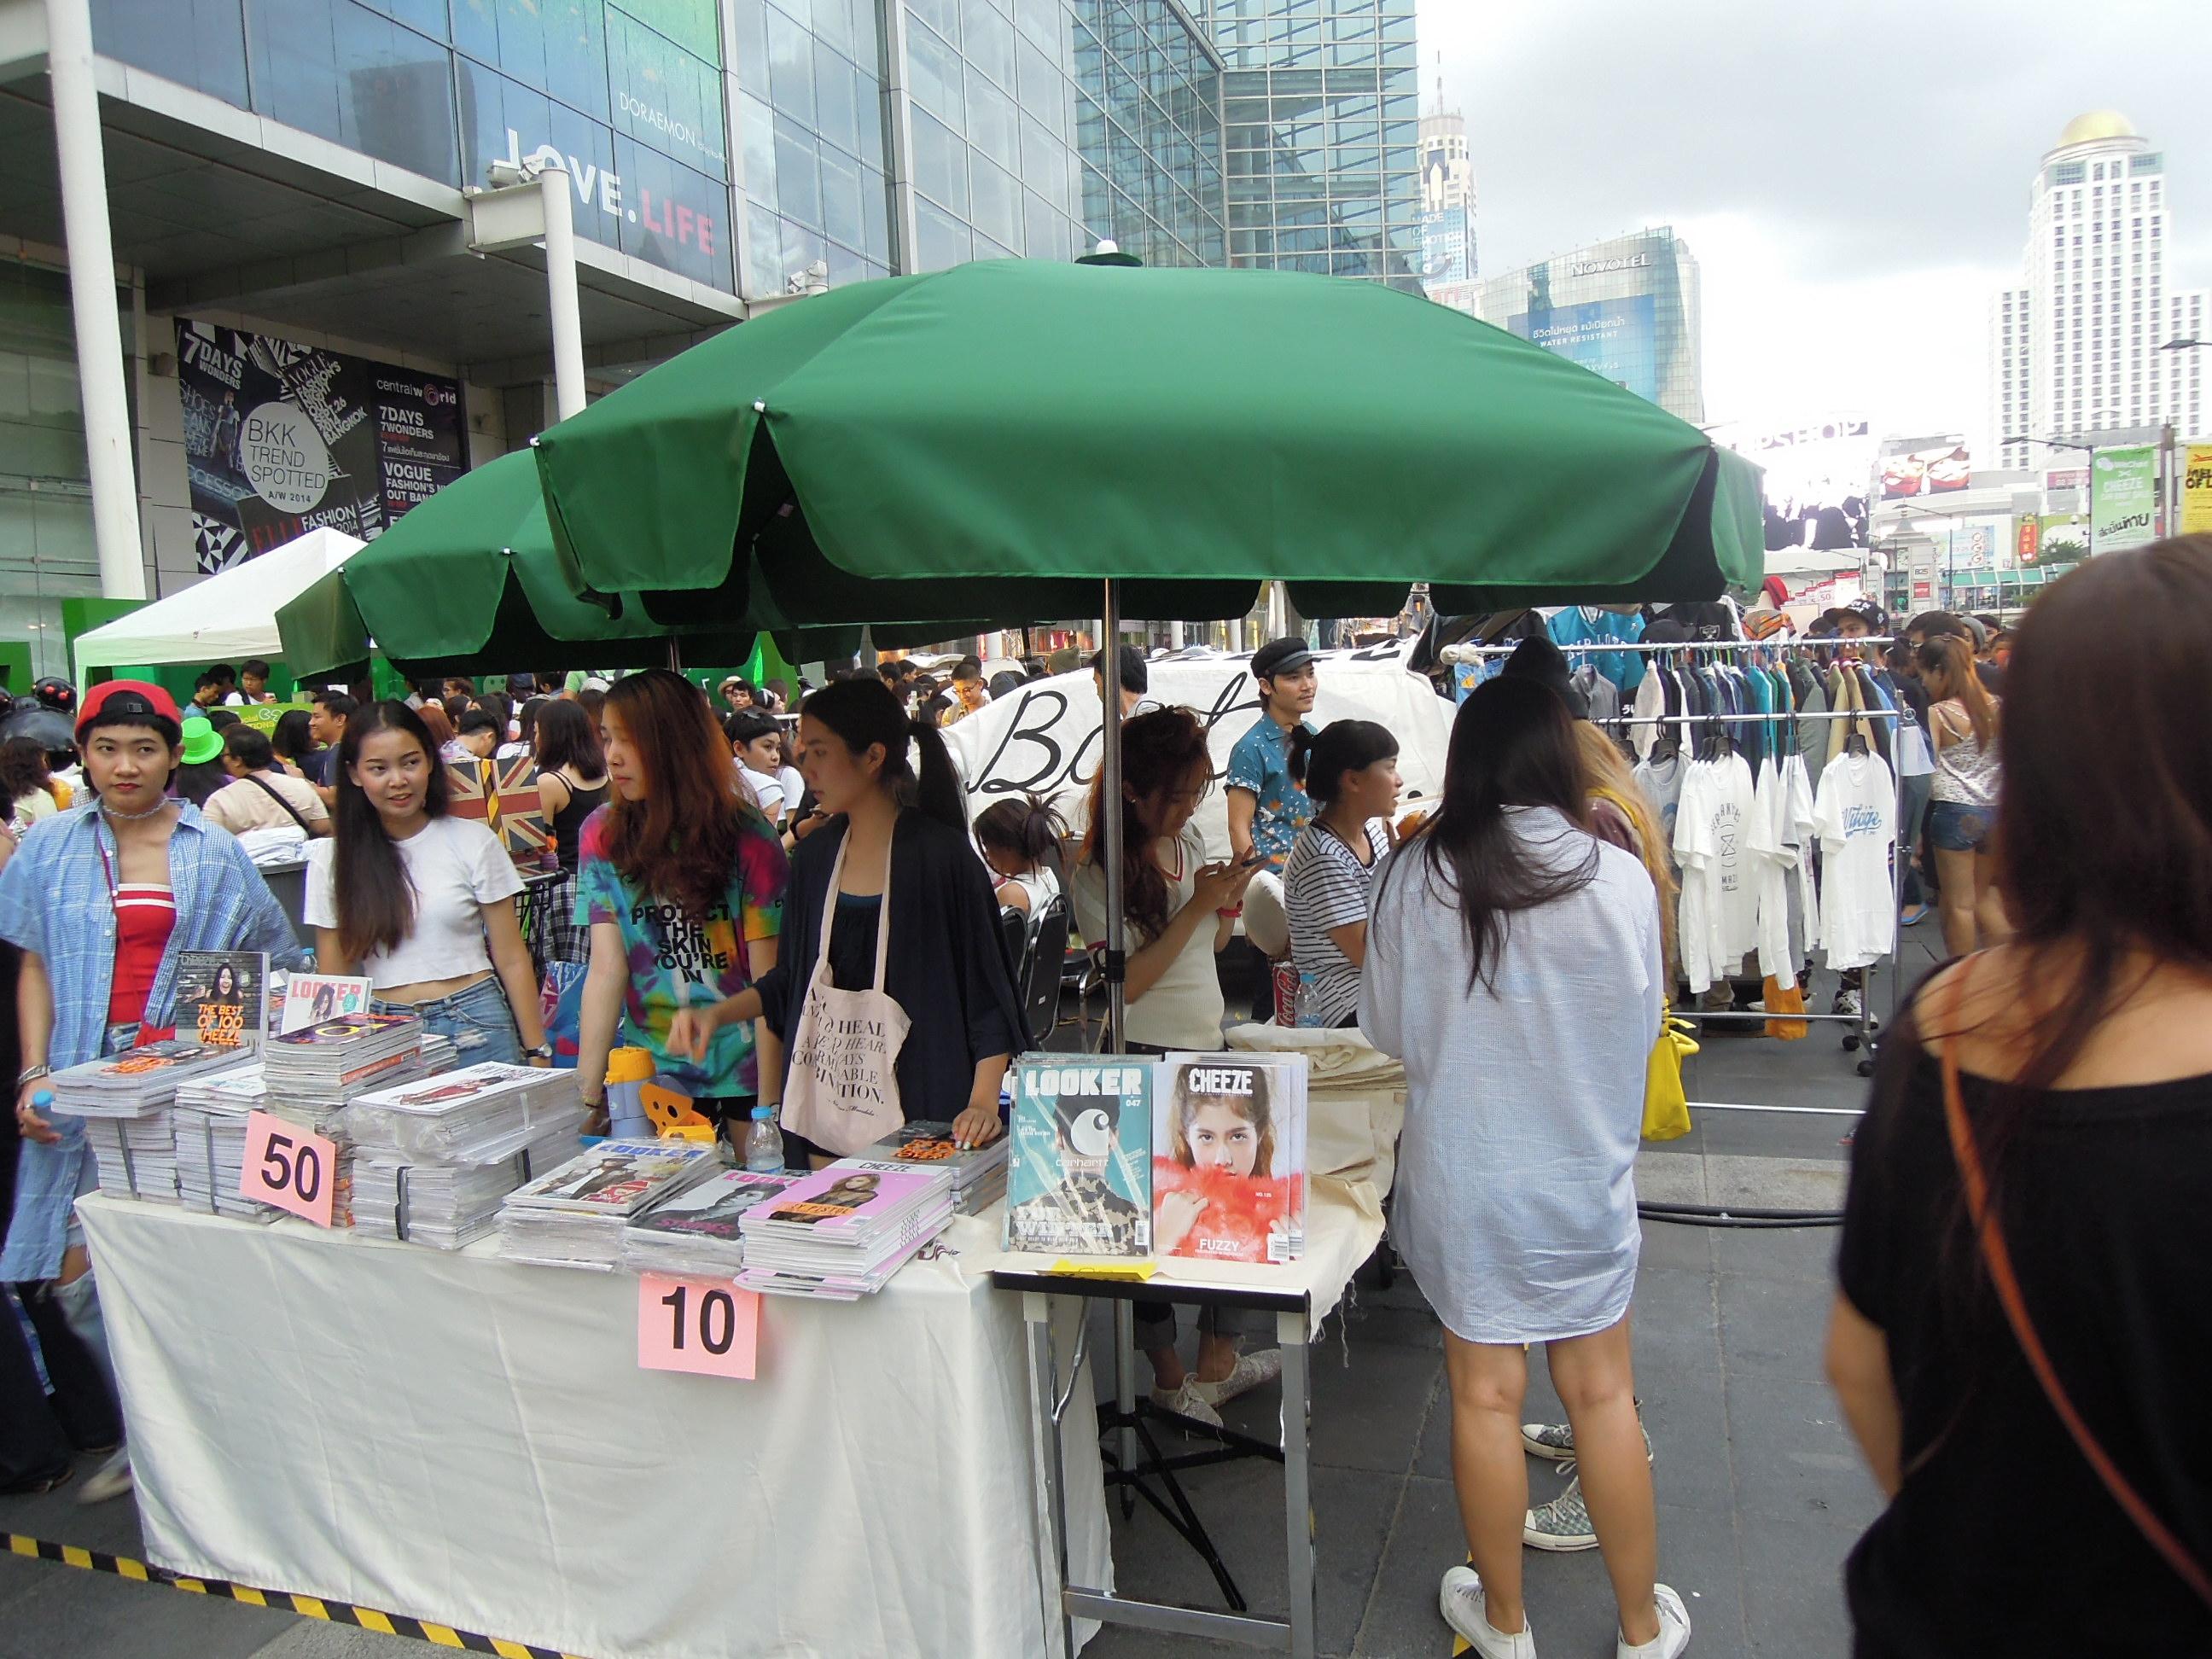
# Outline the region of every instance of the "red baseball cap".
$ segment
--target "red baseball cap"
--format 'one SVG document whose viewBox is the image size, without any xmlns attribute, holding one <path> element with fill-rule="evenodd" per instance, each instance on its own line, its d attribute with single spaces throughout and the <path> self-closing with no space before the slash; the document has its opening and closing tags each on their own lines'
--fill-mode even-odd
<svg viewBox="0 0 2212 1659">
<path fill-rule="evenodd" d="M 152 727 L 158 721 L 166 722 L 173 733 L 181 734 L 182 716 L 170 693 L 156 684 L 135 680 L 121 679 L 105 682 L 84 698 L 74 733 L 82 745 L 88 728 L 98 718 L 106 715 L 110 722 L 143 723 Z"/>
</svg>

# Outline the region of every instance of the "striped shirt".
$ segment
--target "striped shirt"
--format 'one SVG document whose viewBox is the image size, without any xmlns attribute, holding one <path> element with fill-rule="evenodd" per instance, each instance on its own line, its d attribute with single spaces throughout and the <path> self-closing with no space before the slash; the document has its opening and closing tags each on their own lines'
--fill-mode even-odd
<svg viewBox="0 0 2212 1659">
<path fill-rule="evenodd" d="M 1334 831 L 1316 821 L 1301 831 L 1285 865 L 1284 895 L 1291 935 L 1292 958 L 1299 976 L 1298 1024 L 1310 1026 L 1336 1027 L 1358 1012 L 1361 969 L 1346 957 L 1330 935 L 1332 929 L 1370 920 L 1370 890 L 1373 863 L 1389 850 L 1388 836 L 1380 820 L 1365 825 L 1370 863 L 1363 866 L 1353 849 Z"/>
</svg>

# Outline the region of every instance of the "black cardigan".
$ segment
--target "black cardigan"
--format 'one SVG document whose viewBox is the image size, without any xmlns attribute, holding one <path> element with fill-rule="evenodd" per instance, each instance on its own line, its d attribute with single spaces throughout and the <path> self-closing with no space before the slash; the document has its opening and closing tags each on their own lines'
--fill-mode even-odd
<svg viewBox="0 0 2212 1659">
<path fill-rule="evenodd" d="M 995 1054 L 1019 1054 L 1030 1041 L 999 921 L 999 906 L 988 873 L 964 834 L 910 809 L 898 818 L 892 840 L 885 988 L 912 1023 L 895 1066 L 905 1118 L 950 1120 L 967 1107 L 977 1061 Z M 769 1024 L 790 1046 L 819 954 L 831 872 L 847 830 L 847 820 L 839 815 L 807 836 L 793 854 L 775 968 L 757 982 Z"/>
</svg>

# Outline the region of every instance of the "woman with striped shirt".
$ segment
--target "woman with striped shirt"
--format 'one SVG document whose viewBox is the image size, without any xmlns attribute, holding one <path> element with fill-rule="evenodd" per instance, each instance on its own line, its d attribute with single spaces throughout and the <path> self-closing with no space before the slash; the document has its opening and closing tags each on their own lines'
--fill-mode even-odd
<svg viewBox="0 0 2212 1659">
<path fill-rule="evenodd" d="M 1294 842 L 1284 871 L 1284 893 L 1294 964 L 1298 974 L 1297 1023 L 1300 1026 L 1339 1027 L 1356 1025 L 1369 920 L 1370 872 L 1389 847 L 1389 822 L 1402 787 L 1397 768 L 1398 742 L 1386 727 L 1373 722 L 1349 719 L 1334 722 L 1317 734 L 1300 729 L 1291 734 L 1290 774 L 1316 806 L 1316 816 Z"/>
</svg>

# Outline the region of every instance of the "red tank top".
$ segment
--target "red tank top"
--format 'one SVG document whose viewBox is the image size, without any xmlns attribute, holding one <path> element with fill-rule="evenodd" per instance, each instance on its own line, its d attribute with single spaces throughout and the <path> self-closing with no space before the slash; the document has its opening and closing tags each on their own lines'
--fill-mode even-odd
<svg viewBox="0 0 2212 1659">
<path fill-rule="evenodd" d="M 107 1023 L 112 1025 L 140 1022 L 175 921 L 176 912 L 173 890 L 169 886 L 143 884 L 120 884 L 116 889 L 117 944 Z"/>
</svg>

